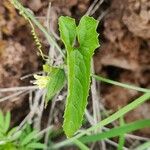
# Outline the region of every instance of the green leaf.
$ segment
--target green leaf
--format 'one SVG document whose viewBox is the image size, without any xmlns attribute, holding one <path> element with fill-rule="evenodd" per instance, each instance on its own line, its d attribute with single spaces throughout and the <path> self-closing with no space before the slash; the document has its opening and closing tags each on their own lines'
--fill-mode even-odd
<svg viewBox="0 0 150 150">
<path fill-rule="evenodd" d="M 64 70 L 62 69 L 53 68 L 49 76 L 49 80 L 46 87 L 47 88 L 46 101 L 47 102 L 53 98 L 53 96 L 55 96 L 64 86 L 64 84 L 66 79 Z"/>
<path fill-rule="evenodd" d="M 7 112 L 5 118 L 5 124 L 4 129 L 5 133 L 9 130 L 10 124 L 11 115 L 10 112 Z"/>
<path fill-rule="evenodd" d="M 16 146 L 12 143 L 7 143 L 5 144 L 0 146 L 0 150 L 17 150 Z"/>
<path fill-rule="evenodd" d="M 59 24 L 60 36 L 67 50 L 68 51 L 72 51 L 73 49 L 73 45 L 75 41 L 76 35 L 76 26 L 75 19 L 68 17 L 61 16 L 59 19 Z"/>
<path fill-rule="evenodd" d="M 32 129 L 31 125 L 29 124 L 25 124 L 25 127 L 24 125 L 22 132 L 20 137 L 19 135 L 18 144 L 18 148 L 22 150 L 28 150 L 37 149 L 41 149 L 45 148 L 44 144 L 42 144 L 39 142 L 42 137 L 43 136 L 38 136 L 38 131 L 36 129 Z"/>
<path fill-rule="evenodd" d="M 90 150 L 88 147 L 78 140 L 75 140 L 74 143 L 75 144 L 81 149 L 79 150 Z"/>
<path fill-rule="evenodd" d="M 69 139 L 66 139 L 66 140 L 54 145 L 53 148 L 57 149 L 67 145 L 70 145 L 74 140 L 79 138 L 87 134 L 91 133 L 91 132 L 101 128 L 111 123 L 117 119 L 118 119 L 122 116 L 123 116 L 129 112 L 130 111 L 134 109 L 142 104 L 148 100 L 150 100 L 150 93 L 146 93 L 144 94 L 138 98 L 134 100 L 134 101 L 120 109 L 116 112 L 103 120 L 96 124 L 97 125 L 92 126 L 84 131 Z M 147 122 L 147 123 L 150 123 L 149 119 Z M 148 125 L 150 124 L 146 124 Z"/>
<path fill-rule="evenodd" d="M 125 143 L 125 135 L 123 134 L 119 136 L 119 139 L 118 146 L 117 150 L 123 150 L 123 147 Z M 120 126 L 124 126 L 125 124 L 123 116 L 121 117 L 120 118 Z"/>
<path fill-rule="evenodd" d="M 5 123 L 3 112 L 0 110 L 0 132 L 3 132 L 3 128 Z"/>
<path fill-rule="evenodd" d="M 26 136 L 21 142 L 21 146 L 24 146 L 31 142 L 32 142 L 32 141 L 37 133 L 37 131 L 35 130 L 33 131 Z"/>
<path fill-rule="evenodd" d="M 90 83 L 90 69 L 91 59 L 95 49 L 99 46 L 98 41 L 98 34 L 96 30 L 98 23 L 94 18 L 86 16 L 83 16 L 80 22 L 78 27 L 75 27 L 75 23 L 74 19 L 66 17 L 60 17 L 59 20 L 59 26 L 61 38 L 64 43 L 67 50 L 67 58 L 68 80 L 68 93 L 65 111 L 64 118 L 63 128 L 67 137 L 71 137 L 80 127 L 82 124 L 83 117 L 84 113 L 87 103 L 87 99 L 89 91 Z M 79 45 L 77 49 L 74 45 L 74 41 L 77 37 Z"/>
<path fill-rule="evenodd" d="M 19 139 L 20 140 L 21 139 L 22 131 L 20 130 L 18 131 L 14 134 L 13 134 L 12 138 L 10 134 L 11 141 L 15 141 Z M 11 132 L 13 132 L 12 130 Z"/>
<path fill-rule="evenodd" d="M 16 132 L 18 128 L 19 127 L 13 127 L 12 130 L 11 128 L 7 134 L 9 136 L 13 136 L 11 135 L 16 134 Z"/>
<path fill-rule="evenodd" d="M 45 149 L 46 147 L 47 146 L 41 143 L 35 142 L 28 144 L 26 148 L 35 149 Z"/>
<path fill-rule="evenodd" d="M 84 16 L 83 16 L 80 21 L 79 26 L 77 28 L 77 33 L 80 50 L 84 56 L 89 55 L 93 55 L 95 49 L 99 47 L 99 43 L 98 36 L 99 35 L 96 30 L 99 22 L 92 17 Z"/>
<path fill-rule="evenodd" d="M 149 141 L 147 142 L 146 142 L 135 148 L 135 150 L 149 150 L 150 146 L 150 141 Z"/>
<path fill-rule="evenodd" d="M 122 135 L 126 133 L 129 133 L 137 130 L 140 129 L 148 127 L 150 127 L 150 119 L 144 119 L 146 120 L 141 120 L 126 124 L 122 126 L 113 128 L 114 129 L 111 129 L 108 131 L 101 133 L 93 135 L 86 136 L 82 137 L 79 139 L 82 143 L 86 143 L 100 141 L 107 138 L 111 138 Z"/>
<path fill-rule="evenodd" d="M 45 88 L 47 90 L 46 97 L 46 103 L 50 100 L 63 88 L 65 83 L 66 77 L 64 69 L 57 68 L 51 67 L 47 65 L 43 65 L 43 67 L 44 71 L 48 73 L 48 74 L 49 75 L 45 76 L 34 75 L 34 78 L 37 80 L 33 83 L 36 84 L 37 84 L 39 88 Z"/>
<path fill-rule="evenodd" d="M 0 132 L 0 142 L 1 140 L 2 138 L 3 140 L 4 135 Z"/>
</svg>

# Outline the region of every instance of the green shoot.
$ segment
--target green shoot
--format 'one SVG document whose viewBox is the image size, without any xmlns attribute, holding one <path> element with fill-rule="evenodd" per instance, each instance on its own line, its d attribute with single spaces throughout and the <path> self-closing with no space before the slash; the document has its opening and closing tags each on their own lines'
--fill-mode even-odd
<svg viewBox="0 0 150 150">
<path fill-rule="evenodd" d="M 90 150 L 87 146 L 78 140 L 75 140 L 74 143 L 76 145 L 82 150 Z"/>
<path fill-rule="evenodd" d="M 83 143 L 95 142 L 100 141 L 107 138 L 111 138 L 123 135 L 123 134 L 132 132 L 146 127 L 150 127 L 150 119 L 146 119 L 144 120 L 136 121 L 131 123 L 125 124 L 123 126 L 112 128 L 114 129 L 111 129 L 108 131 L 101 133 L 93 135 L 89 135 L 88 137 L 88 135 L 81 138 L 79 140 Z"/>
<path fill-rule="evenodd" d="M 123 150 L 124 142 L 125 144 L 125 136 L 126 135 L 122 134 L 119 136 L 119 140 L 118 149 L 116 150 Z M 120 119 L 119 118 L 120 122 L 120 127 L 124 126 L 125 124 L 125 123 L 122 115 Z"/>
<path fill-rule="evenodd" d="M 91 17 L 83 16 L 80 21 L 78 27 L 76 27 L 75 20 L 69 17 L 60 17 L 59 20 L 59 31 L 60 29 L 61 38 L 67 50 L 67 58 L 68 80 L 68 93 L 66 105 L 65 110 L 63 127 L 66 135 L 69 137 L 73 136 L 74 133 L 79 129 L 82 124 L 83 117 L 84 113 L 87 103 L 87 99 L 89 91 L 90 85 L 90 77 L 91 59 L 95 49 L 99 46 L 98 39 L 98 34 L 96 31 L 98 23 L 95 19 Z M 78 43 L 79 44 L 78 46 L 74 45 Z"/>
</svg>

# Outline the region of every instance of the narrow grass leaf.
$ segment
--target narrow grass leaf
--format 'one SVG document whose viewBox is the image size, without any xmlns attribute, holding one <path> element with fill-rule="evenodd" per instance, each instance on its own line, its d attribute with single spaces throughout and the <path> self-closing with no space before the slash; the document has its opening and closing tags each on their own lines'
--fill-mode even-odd
<svg viewBox="0 0 150 150">
<path fill-rule="evenodd" d="M 119 137 L 119 141 L 117 150 L 123 150 L 123 147 L 125 143 L 125 135 L 123 134 L 122 133 Z M 124 126 L 125 124 L 123 117 L 124 116 L 120 117 L 120 127 Z"/>
<path fill-rule="evenodd" d="M 46 145 L 41 143 L 35 142 L 29 144 L 25 147 L 28 149 L 46 149 L 48 147 Z"/>
<path fill-rule="evenodd" d="M 5 123 L 4 130 L 6 133 L 9 129 L 10 125 L 11 116 L 10 112 L 7 112 L 5 118 Z"/>
<path fill-rule="evenodd" d="M 108 79 L 103 77 L 92 74 L 92 77 L 96 79 L 97 80 L 111 84 L 125 88 L 136 90 L 140 92 L 150 92 L 150 89 L 148 89 L 137 87 L 136 86 L 123 83 L 122 83 Z"/>
<path fill-rule="evenodd" d="M 4 136 L 0 131 L 0 142 L 1 140 Z"/>
<path fill-rule="evenodd" d="M 122 135 L 126 133 L 129 133 L 137 130 L 140 129 L 147 127 L 150 127 L 150 119 L 147 119 L 143 120 L 137 121 L 127 124 L 126 124 L 122 126 L 111 129 L 108 131 L 101 133 L 93 135 L 89 135 L 89 136 L 82 137 L 79 139 L 82 143 L 86 143 L 100 141 L 107 138 L 110 138 Z"/>
<path fill-rule="evenodd" d="M 15 133 L 16 135 L 17 127 L 12 127 L 14 128 L 10 129 L 7 135 L 10 136 L 11 136 Z"/>
<path fill-rule="evenodd" d="M 5 123 L 4 116 L 3 112 L 0 110 L 0 129 L 2 129 L 3 128 Z"/>
<path fill-rule="evenodd" d="M 22 139 L 20 138 L 22 134 L 22 131 L 20 130 L 18 131 L 14 134 L 13 133 L 13 137 L 10 133 L 10 139 L 11 137 L 10 141 L 14 141 L 19 139 L 20 140 Z"/>
<path fill-rule="evenodd" d="M 76 146 L 79 146 L 77 147 L 81 149 L 79 150 L 90 150 L 87 146 L 78 140 L 75 140 L 74 143 Z"/>
<path fill-rule="evenodd" d="M 149 150 L 150 146 L 150 142 L 148 142 L 150 141 L 146 142 L 143 144 L 142 144 L 136 148 L 134 149 L 137 150 Z"/>
<path fill-rule="evenodd" d="M 32 141 L 37 133 L 37 131 L 33 131 L 27 135 L 21 142 L 21 145 L 24 146 L 31 142 L 31 139 Z"/>
</svg>

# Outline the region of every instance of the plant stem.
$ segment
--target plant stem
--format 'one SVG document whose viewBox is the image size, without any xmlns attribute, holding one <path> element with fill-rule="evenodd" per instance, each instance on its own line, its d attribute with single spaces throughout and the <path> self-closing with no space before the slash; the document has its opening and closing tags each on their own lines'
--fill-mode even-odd
<svg viewBox="0 0 150 150">
<path fill-rule="evenodd" d="M 13 0 L 11 1 L 15 7 L 21 11 L 21 13 L 24 13 L 37 27 L 43 32 L 49 43 L 52 43 L 58 50 L 61 54 L 64 59 L 65 57 L 65 56 L 61 49 L 54 39 L 54 38 L 50 36 L 50 35 L 46 30 L 41 24 L 34 16 L 29 10 L 22 6 L 22 4 L 17 0 Z"/>
</svg>

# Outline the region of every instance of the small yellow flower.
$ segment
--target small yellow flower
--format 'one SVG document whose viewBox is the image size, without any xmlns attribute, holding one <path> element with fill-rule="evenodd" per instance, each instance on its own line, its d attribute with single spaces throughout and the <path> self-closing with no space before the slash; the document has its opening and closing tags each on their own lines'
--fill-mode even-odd
<svg viewBox="0 0 150 150">
<path fill-rule="evenodd" d="M 34 77 L 36 80 L 33 84 L 34 84 L 38 85 L 39 89 L 47 88 L 46 87 L 48 83 L 49 79 L 49 77 L 47 76 L 42 76 L 35 74 Z"/>
</svg>

